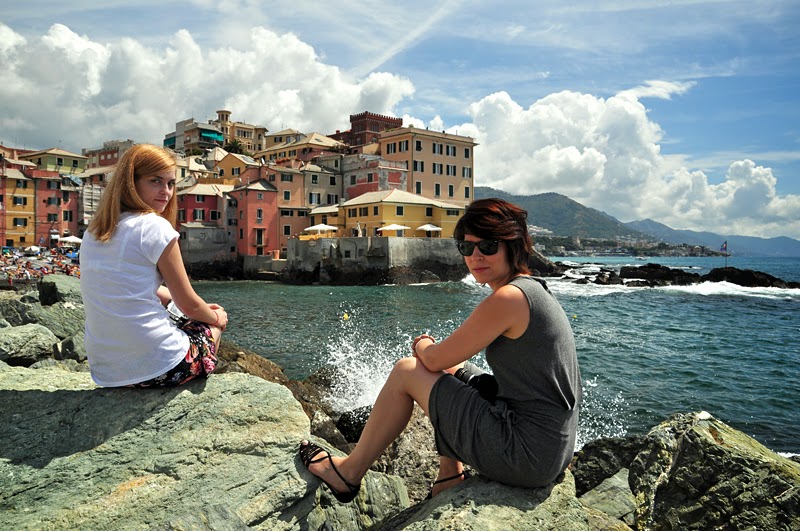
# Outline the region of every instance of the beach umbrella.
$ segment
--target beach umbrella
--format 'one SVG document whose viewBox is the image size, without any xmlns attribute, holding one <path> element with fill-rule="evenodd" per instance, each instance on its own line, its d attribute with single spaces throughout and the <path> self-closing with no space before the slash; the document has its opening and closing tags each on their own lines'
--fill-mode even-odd
<svg viewBox="0 0 800 531">
<path fill-rule="evenodd" d="M 315 231 L 319 234 L 324 231 L 334 231 L 338 230 L 338 227 L 325 224 L 316 224 L 318 225 L 311 226 L 303 230 L 303 232 L 311 232 Z"/>
<path fill-rule="evenodd" d="M 67 243 L 80 244 L 82 241 L 82 239 L 76 236 L 72 236 L 67 236 L 60 239 L 61 244 L 62 243 Z"/>
<path fill-rule="evenodd" d="M 386 226 L 378 228 L 377 230 L 380 231 L 390 230 L 393 231 L 410 229 L 410 227 L 397 224 L 391 224 Z"/>
<path fill-rule="evenodd" d="M 415 229 L 418 231 L 432 231 L 430 232 L 442 231 L 442 228 L 432 224 L 425 224 Z"/>
</svg>

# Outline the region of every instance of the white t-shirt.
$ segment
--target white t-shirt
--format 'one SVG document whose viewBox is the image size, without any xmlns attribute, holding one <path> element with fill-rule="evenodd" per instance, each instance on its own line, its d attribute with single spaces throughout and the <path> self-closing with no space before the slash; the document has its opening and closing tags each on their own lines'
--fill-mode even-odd
<svg viewBox="0 0 800 531">
<path fill-rule="evenodd" d="M 166 246 L 180 235 L 167 220 L 154 213 L 123 213 L 110 240 L 105 243 L 98 242 L 88 230 L 84 235 L 80 255 L 81 277 L 81 290 L 85 308 L 85 344 L 92 377 L 97 384 L 106 387 L 123 386 L 148 380 L 164 373 L 178 364 L 185 356 L 189 347 L 189 337 L 173 324 L 156 294 L 163 280 L 157 268 L 157 263 Z"/>
</svg>

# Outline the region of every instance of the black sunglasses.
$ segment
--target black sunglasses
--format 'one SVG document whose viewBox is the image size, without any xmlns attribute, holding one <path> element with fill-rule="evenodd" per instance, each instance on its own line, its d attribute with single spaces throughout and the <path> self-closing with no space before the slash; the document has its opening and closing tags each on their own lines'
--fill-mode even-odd
<svg viewBox="0 0 800 531">
<path fill-rule="evenodd" d="M 500 240 L 487 240 L 473 241 L 457 240 L 456 245 L 460 254 L 464 256 L 471 256 L 473 253 L 476 246 L 482 254 L 488 256 L 496 254 L 499 248 Z"/>
</svg>

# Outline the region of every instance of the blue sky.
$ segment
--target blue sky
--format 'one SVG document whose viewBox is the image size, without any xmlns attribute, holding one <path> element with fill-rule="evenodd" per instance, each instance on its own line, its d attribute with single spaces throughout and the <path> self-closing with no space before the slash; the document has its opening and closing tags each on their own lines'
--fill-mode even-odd
<svg viewBox="0 0 800 531">
<path fill-rule="evenodd" d="M 761 236 L 800 235 L 800 3 L 783 1 L 630 1 L 566 3 L 557 0 L 408 2 L 337 2 L 335 6 L 318 2 L 268 3 L 252 0 L 197 0 L 180 3 L 110 0 L 106 2 L 35 0 L 4 7 L 0 20 L 0 140 L 6 145 L 40 149 L 56 146 L 75 151 L 117 138 L 159 143 L 177 121 L 192 117 L 202 122 L 215 117 L 216 108 L 229 108 L 235 120 L 264 125 L 273 131 L 288 127 L 325 134 L 348 127 L 348 115 L 366 110 L 403 117 L 406 123 L 473 136 L 480 145 L 476 150 L 475 183 L 524 194 L 556 191 L 626 221 L 651 218 L 676 228 Z"/>
</svg>

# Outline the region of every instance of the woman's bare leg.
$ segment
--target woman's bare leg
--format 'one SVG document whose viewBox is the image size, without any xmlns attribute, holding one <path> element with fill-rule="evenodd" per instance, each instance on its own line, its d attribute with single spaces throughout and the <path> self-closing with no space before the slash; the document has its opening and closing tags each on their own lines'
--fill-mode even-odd
<svg viewBox="0 0 800 531">
<path fill-rule="evenodd" d="M 428 401 L 431 389 L 443 372 L 430 372 L 415 358 L 403 358 L 396 364 L 379 394 L 360 438 L 352 453 L 344 458 L 332 457 L 335 466 L 349 483 L 357 485 L 367 472 L 369 468 L 385 450 L 400 434 L 409 422 L 415 401 L 428 414 Z M 332 470 L 328 459 L 309 465 L 310 471 L 330 484 L 336 491 L 344 492 L 348 490 L 336 473 Z"/>
</svg>

